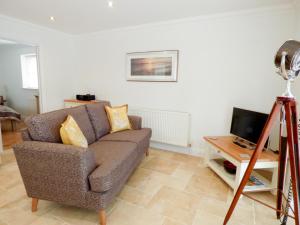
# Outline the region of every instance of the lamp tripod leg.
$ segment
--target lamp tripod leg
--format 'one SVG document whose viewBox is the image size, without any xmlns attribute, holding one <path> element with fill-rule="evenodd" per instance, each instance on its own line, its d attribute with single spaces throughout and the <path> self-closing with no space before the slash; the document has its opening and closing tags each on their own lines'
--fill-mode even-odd
<svg viewBox="0 0 300 225">
<path fill-rule="evenodd" d="M 295 117 L 295 112 L 294 108 L 292 111 L 292 106 L 290 102 L 289 103 L 285 105 L 287 132 L 287 138 L 289 154 L 290 162 L 290 166 L 292 182 L 293 197 L 294 203 L 295 225 L 299 225 L 299 220 L 300 216 L 299 211 L 299 180 L 297 176 L 300 172 L 299 167 L 299 157 L 297 156 L 299 153 L 298 149 L 294 149 L 299 147 L 294 144 L 297 142 L 294 138 L 294 130 L 295 123 L 292 121 L 296 118 L 292 118 Z"/>
<path fill-rule="evenodd" d="M 297 111 L 296 102 L 293 102 L 295 103 L 291 105 L 292 118 L 293 136 L 294 152 L 296 164 L 296 169 L 298 181 L 298 191 L 300 191 L 300 158 L 299 143 L 298 126 L 298 115 Z M 300 195 L 300 192 L 298 192 L 299 193 Z M 300 199 L 300 196 L 299 197 Z"/>
<path fill-rule="evenodd" d="M 285 180 L 286 169 L 287 161 L 287 155 L 288 157 L 287 150 L 287 144 L 286 139 L 284 139 L 280 134 L 280 140 L 279 147 L 280 153 L 279 157 L 278 176 L 277 195 L 277 199 L 276 206 L 277 210 L 276 213 L 277 219 L 280 219 L 281 214 L 280 211 L 282 207 L 282 197 Z"/>
</svg>

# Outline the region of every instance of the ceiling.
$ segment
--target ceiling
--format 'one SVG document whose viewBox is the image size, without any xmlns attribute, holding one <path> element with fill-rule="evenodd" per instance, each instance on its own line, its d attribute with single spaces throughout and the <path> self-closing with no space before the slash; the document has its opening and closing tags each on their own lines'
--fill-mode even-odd
<svg viewBox="0 0 300 225">
<path fill-rule="evenodd" d="M 208 14 L 240 10 L 251 9 L 260 7 L 273 6 L 291 2 L 294 0 L 113 0 L 114 4 L 113 8 L 108 8 L 108 0 L 0 0 L 0 14 L 37 24 L 72 34 L 78 34 L 94 32 L 102 30 L 125 27 L 157 22 L 197 16 Z M 51 16 L 55 17 L 55 22 L 49 19 Z"/>
</svg>

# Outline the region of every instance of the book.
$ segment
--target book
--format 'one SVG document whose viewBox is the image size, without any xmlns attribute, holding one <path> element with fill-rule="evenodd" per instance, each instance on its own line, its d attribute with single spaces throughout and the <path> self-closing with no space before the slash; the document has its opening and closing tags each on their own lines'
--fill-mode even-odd
<svg viewBox="0 0 300 225">
<path fill-rule="evenodd" d="M 260 180 L 256 177 L 252 175 L 251 175 L 247 183 L 247 186 L 264 186 L 265 184 Z"/>
</svg>

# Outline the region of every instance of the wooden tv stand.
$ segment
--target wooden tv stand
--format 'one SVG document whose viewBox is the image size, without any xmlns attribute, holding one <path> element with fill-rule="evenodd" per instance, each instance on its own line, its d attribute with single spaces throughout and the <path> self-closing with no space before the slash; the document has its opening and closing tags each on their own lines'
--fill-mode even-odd
<svg viewBox="0 0 300 225">
<path fill-rule="evenodd" d="M 204 137 L 205 141 L 209 144 L 206 150 L 206 164 L 232 188 L 235 193 L 239 185 L 247 168 L 249 162 L 253 152 L 253 150 L 241 147 L 233 143 L 235 137 L 231 136 L 217 136 L 215 137 Z M 269 191 L 274 191 L 277 187 L 278 161 L 278 155 L 270 151 L 264 151 L 259 158 L 254 168 L 252 175 L 254 176 L 264 183 L 264 185 L 260 185 L 246 186 L 244 190 L 246 192 Z M 225 160 L 229 161 L 237 167 L 236 174 L 230 174 L 224 169 L 223 164 Z M 266 169 L 272 171 L 272 176 L 269 180 L 258 173 L 254 169 Z"/>
</svg>

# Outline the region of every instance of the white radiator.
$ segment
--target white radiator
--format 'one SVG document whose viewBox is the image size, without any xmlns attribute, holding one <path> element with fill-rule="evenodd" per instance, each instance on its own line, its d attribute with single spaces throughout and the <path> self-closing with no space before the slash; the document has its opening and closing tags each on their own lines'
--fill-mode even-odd
<svg viewBox="0 0 300 225">
<path fill-rule="evenodd" d="M 134 115 L 142 117 L 142 126 L 147 127 L 152 129 L 152 141 L 186 147 L 189 146 L 190 124 L 190 114 L 185 112 L 178 112 L 157 110 L 147 109 L 133 108 L 129 108 L 129 115 Z"/>
</svg>

